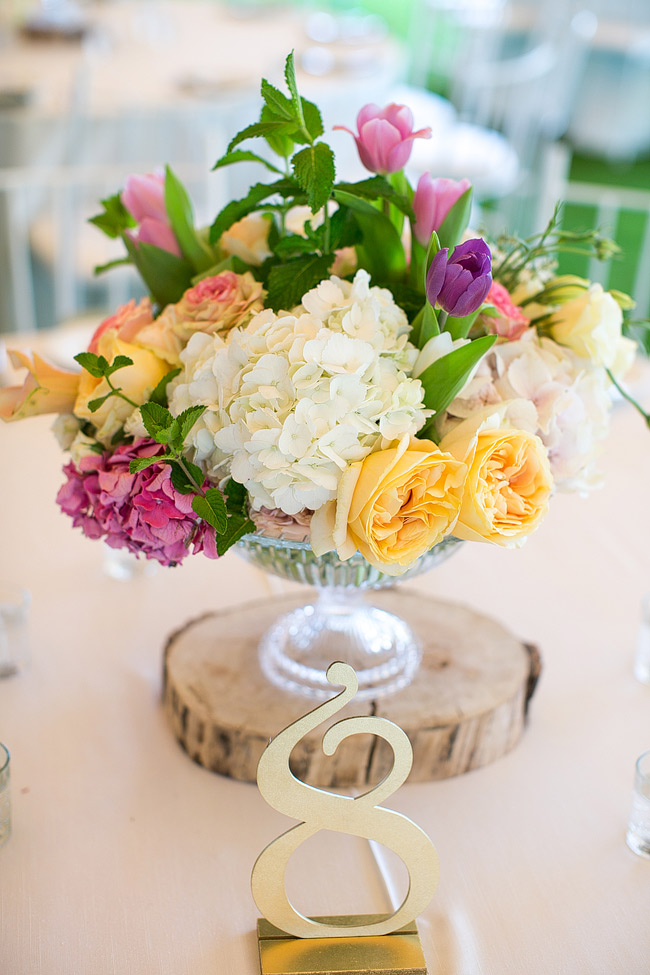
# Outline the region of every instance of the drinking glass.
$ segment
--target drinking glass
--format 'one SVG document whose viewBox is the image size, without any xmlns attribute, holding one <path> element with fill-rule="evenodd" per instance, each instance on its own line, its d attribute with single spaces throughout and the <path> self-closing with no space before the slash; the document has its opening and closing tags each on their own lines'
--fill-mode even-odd
<svg viewBox="0 0 650 975">
<path fill-rule="evenodd" d="M 4 745 L 0 743 L 0 849 L 9 838 L 11 830 L 10 785 L 10 757 L 8 749 Z"/>
<path fill-rule="evenodd" d="M 650 858 L 650 750 L 641 755 L 636 764 L 633 795 L 626 837 L 627 844 L 631 850 L 641 856 Z"/>
</svg>

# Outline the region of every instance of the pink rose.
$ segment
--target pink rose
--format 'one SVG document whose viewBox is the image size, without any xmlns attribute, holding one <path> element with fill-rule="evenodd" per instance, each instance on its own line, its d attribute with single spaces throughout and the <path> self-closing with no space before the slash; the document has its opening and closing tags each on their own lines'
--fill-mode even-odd
<svg viewBox="0 0 650 975">
<path fill-rule="evenodd" d="M 485 301 L 495 306 L 499 313 L 497 317 L 484 316 L 484 322 L 490 332 L 510 341 L 515 341 L 520 338 L 530 325 L 530 319 L 524 315 L 521 308 L 513 303 L 508 290 L 500 283 L 494 281 L 486 297 Z"/>
<path fill-rule="evenodd" d="M 254 279 L 250 272 L 240 275 L 230 271 L 224 271 L 217 275 L 203 279 L 195 286 L 187 290 L 179 302 L 167 306 L 156 320 L 138 333 L 137 341 L 174 364 L 178 362 L 180 353 L 191 336 L 197 331 L 224 336 L 232 327 L 245 326 L 252 317 L 264 307 L 262 285 Z"/>
<path fill-rule="evenodd" d="M 383 109 L 374 104 L 368 104 L 361 109 L 357 117 L 358 135 L 343 125 L 333 128 L 348 131 L 355 139 L 361 161 L 366 168 L 373 172 L 383 174 L 392 173 L 403 169 L 411 155 L 413 138 L 431 138 L 431 128 L 426 128 L 413 132 L 413 114 L 407 106 L 392 103 Z"/>
<path fill-rule="evenodd" d="M 414 234 L 418 241 L 425 246 L 429 243 L 432 233 L 439 229 L 452 207 L 460 197 L 464 193 L 470 188 L 471 184 L 467 179 L 456 180 L 444 178 L 432 179 L 429 173 L 424 173 L 420 178 L 413 199 L 413 208 L 415 215 Z"/>
<path fill-rule="evenodd" d="M 138 224 L 136 231 L 128 231 L 130 238 L 137 243 L 143 242 L 154 245 L 177 256 L 181 256 L 181 252 L 171 227 L 164 202 L 164 175 L 160 170 L 150 174 L 142 175 L 135 174 L 128 177 L 121 198 L 123 204 Z"/>
</svg>

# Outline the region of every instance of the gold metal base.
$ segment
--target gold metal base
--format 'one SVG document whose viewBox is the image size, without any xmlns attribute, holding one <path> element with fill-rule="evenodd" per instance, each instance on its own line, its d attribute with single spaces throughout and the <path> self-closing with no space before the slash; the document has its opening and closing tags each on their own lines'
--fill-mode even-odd
<svg viewBox="0 0 650 975">
<path fill-rule="evenodd" d="M 388 935 L 345 938 L 297 938 L 287 934 L 261 917 L 257 927 L 261 975 L 362 975 L 427 975 L 426 965 L 415 921 Z M 318 917 L 313 919 L 323 923 L 346 925 L 370 924 L 384 919 L 388 915 L 344 916 Z"/>
</svg>

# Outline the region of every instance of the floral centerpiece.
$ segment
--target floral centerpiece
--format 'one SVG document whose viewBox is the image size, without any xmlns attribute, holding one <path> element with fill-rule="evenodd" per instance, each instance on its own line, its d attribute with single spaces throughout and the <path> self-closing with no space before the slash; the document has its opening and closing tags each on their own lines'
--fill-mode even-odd
<svg viewBox="0 0 650 975">
<path fill-rule="evenodd" d="M 633 361 L 635 344 L 623 334 L 623 312 L 633 305 L 628 297 L 574 276 L 557 276 L 557 256 L 564 248 L 610 257 L 617 248 L 597 232 L 569 233 L 559 228 L 557 212 L 543 234 L 525 241 L 512 237 L 489 241 L 468 230 L 472 193 L 470 183 L 423 175 L 414 189 L 403 174 L 414 139 L 431 137 L 430 129 L 415 130 L 408 106 L 362 107 L 354 136 L 362 162 L 372 175 L 352 184 L 339 178 L 317 107 L 298 94 L 291 55 L 286 66 L 287 95 L 263 80 L 261 118 L 238 133 L 214 168 L 255 160 L 269 177 L 223 208 L 209 228 L 195 228 L 191 200 L 172 171 L 130 177 L 121 193 L 105 200 L 94 225 L 125 243 L 125 257 L 139 271 L 151 297 L 124 305 L 98 327 L 87 349 L 75 357 L 81 371 L 59 371 L 36 356 L 14 355 L 29 370 L 24 386 L 0 390 L 0 414 L 8 421 L 43 412 L 59 413 L 54 429 L 69 457 L 57 502 L 85 534 L 167 565 L 178 565 L 189 552 L 217 558 L 249 534 L 294 541 L 318 558 L 330 553 L 341 562 L 360 557 L 384 576 L 401 575 L 448 537 L 518 547 L 540 525 L 554 490 L 588 491 L 598 480 L 597 457 L 607 430 L 613 385 L 618 385 Z M 239 146 L 261 139 L 260 154 Z"/>
</svg>

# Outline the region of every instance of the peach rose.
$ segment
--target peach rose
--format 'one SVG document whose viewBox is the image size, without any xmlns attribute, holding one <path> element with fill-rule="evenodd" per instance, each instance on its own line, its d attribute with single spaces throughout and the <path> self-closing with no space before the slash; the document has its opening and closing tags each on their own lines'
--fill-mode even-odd
<svg viewBox="0 0 650 975">
<path fill-rule="evenodd" d="M 265 259 L 271 256 L 271 252 L 268 246 L 268 238 L 271 225 L 271 218 L 255 211 L 233 224 L 220 238 L 220 247 L 223 253 L 230 256 L 236 256 L 246 263 L 255 266 L 261 265 Z"/>
<path fill-rule="evenodd" d="M 488 407 L 458 424 L 441 440 L 440 449 L 467 463 L 468 472 L 459 515 L 454 531 L 456 537 L 472 541 L 486 541 L 507 547 L 519 546 L 535 530 L 546 513 L 553 484 L 553 480 L 545 447 L 539 437 L 527 430 L 511 426 L 507 415 L 520 401 Z"/>
<path fill-rule="evenodd" d="M 71 413 L 77 394 L 80 380 L 80 373 L 61 369 L 52 365 L 35 353 L 28 354 L 15 350 L 9 353 L 12 364 L 16 367 L 24 367 L 29 371 L 22 386 L 14 386 L 0 389 L 0 418 L 6 421 L 12 421 L 34 415 L 49 413 Z"/>
<path fill-rule="evenodd" d="M 340 479 L 336 500 L 329 502 L 314 513 L 311 523 L 311 545 L 317 555 L 336 549 L 340 559 L 347 560 L 358 550 L 373 566 L 390 575 L 399 575 L 453 529 L 460 509 L 467 469 L 465 464 L 431 442 L 405 436 L 396 446 L 375 452 L 346 469 Z"/>
<path fill-rule="evenodd" d="M 97 354 L 97 348 L 100 337 L 104 332 L 114 329 L 121 340 L 127 342 L 134 342 L 142 328 L 154 322 L 150 298 L 144 298 L 137 305 L 134 299 L 121 306 L 116 313 L 103 321 L 98 327 L 92 337 L 87 351 Z"/>
<path fill-rule="evenodd" d="M 119 355 L 128 356 L 134 363 L 114 373 L 111 378 L 113 385 L 120 388 L 124 395 L 139 406 L 148 400 L 154 388 L 169 370 L 168 364 L 152 352 L 120 339 L 116 329 L 109 329 L 98 336 L 95 348 L 96 354 L 104 356 L 109 363 Z M 95 426 L 97 439 L 105 443 L 121 428 L 134 409 L 133 405 L 118 396 L 111 396 L 96 412 L 91 412 L 88 405 L 90 401 L 108 393 L 110 389 L 106 379 L 93 377 L 84 369 L 78 379 L 79 385 L 73 411 L 78 418 L 87 420 Z"/>
<path fill-rule="evenodd" d="M 217 275 L 203 279 L 186 291 L 180 301 L 166 307 L 155 321 L 141 329 L 137 335 L 137 343 L 153 351 L 174 365 L 179 362 L 180 353 L 195 332 L 216 333 L 223 337 L 232 328 L 246 325 L 254 315 L 264 308 L 264 293 L 261 283 L 257 282 L 249 272 L 240 275 L 230 271 L 224 271 Z"/>
</svg>

